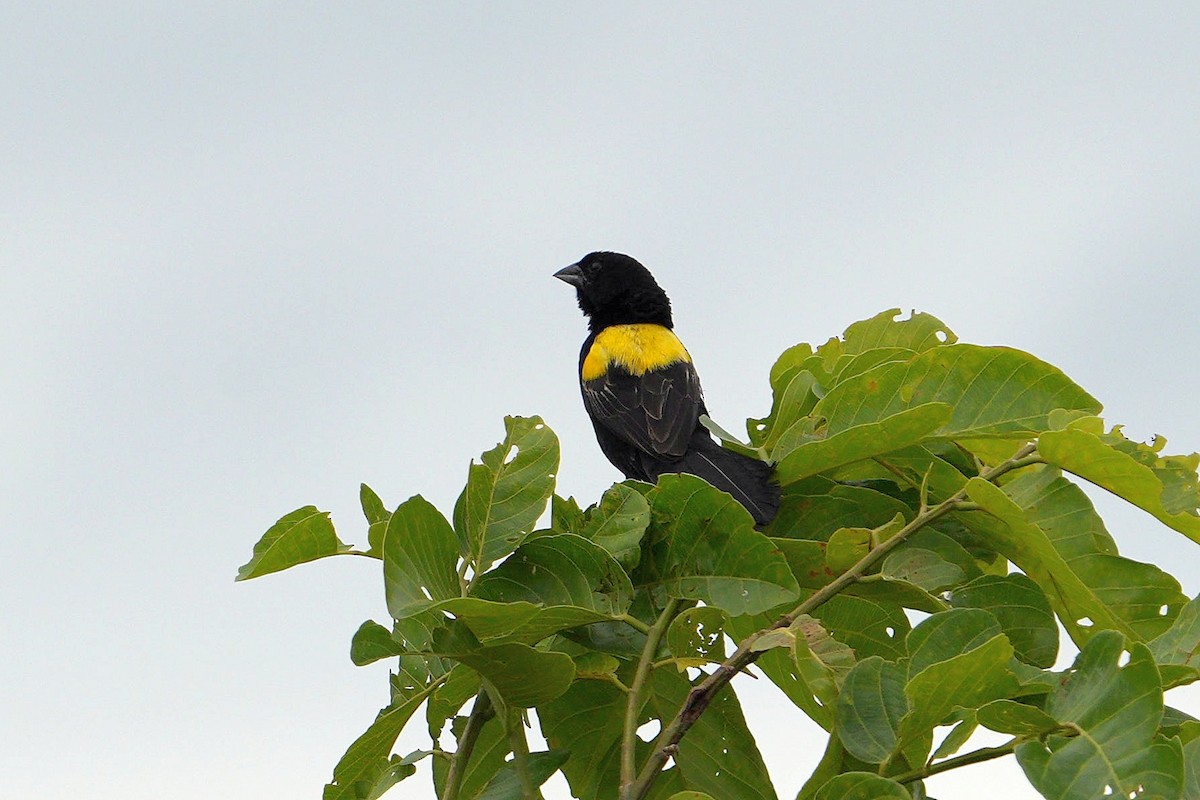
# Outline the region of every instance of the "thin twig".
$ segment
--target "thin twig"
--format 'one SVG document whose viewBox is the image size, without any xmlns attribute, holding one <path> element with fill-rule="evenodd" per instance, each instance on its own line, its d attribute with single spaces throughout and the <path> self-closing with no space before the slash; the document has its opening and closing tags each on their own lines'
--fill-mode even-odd
<svg viewBox="0 0 1200 800">
<path fill-rule="evenodd" d="M 960 767 L 982 762 L 1011 754 L 1017 746 L 1027 740 L 1017 737 L 1004 744 L 993 747 L 983 748 L 921 767 L 890 778 L 899 783 L 906 783 L 926 778 L 933 775 Z"/>
<path fill-rule="evenodd" d="M 462 735 L 450 766 L 441 800 L 457 800 L 470 758 L 479 735 L 485 723 L 495 714 L 490 698 L 485 689 L 480 689 Z"/>
<path fill-rule="evenodd" d="M 680 600 L 673 598 L 667 602 L 665 607 L 647 633 L 647 637 L 627 699 L 621 751 L 621 789 L 623 798 L 631 787 L 636 775 L 636 734 L 643 690 L 651 669 L 661 638 L 672 620 Z"/>
</svg>

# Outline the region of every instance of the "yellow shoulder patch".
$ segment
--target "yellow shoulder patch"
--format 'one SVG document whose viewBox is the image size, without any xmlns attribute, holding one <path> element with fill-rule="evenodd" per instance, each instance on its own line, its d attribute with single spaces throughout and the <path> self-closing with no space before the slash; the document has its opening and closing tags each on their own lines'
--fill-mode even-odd
<svg viewBox="0 0 1200 800">
<path fill-rule="evenodd" d="M 607 327 L 597 335 L 583 363 L 581 375 L 583 380 L 593 380 L 605 375 L 611 364 L 619 365 L 635 376 L 679 362 L 690 362 L 690 356 L 677 336 L 668 328 L 655 324 L 628 324 Z"/>
</svg>

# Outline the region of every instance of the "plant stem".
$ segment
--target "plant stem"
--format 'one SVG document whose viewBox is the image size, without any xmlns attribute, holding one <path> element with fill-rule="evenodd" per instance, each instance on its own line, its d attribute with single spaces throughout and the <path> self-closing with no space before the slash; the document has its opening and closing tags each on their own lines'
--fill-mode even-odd
<svg viewBox="0 0 1200 800">
<path fill-rule="evenodd" d="M 623 614 L 615 618 L 618 620 L 626 623 L 643 634 L 648 635 L 651 629 L 650 626 L 633 616 L 628 614 Z"/>
<path fill-rule="evenodd" d="M 484 725 L 495 714 L 490 699 L 485 689 L 480 689 L 462 735 L 450 766 L 441 800 L 457 800 L 470 758 L 479 735 Z"/>
<path fill-rule="evenodd" d="M 623 798 L 632 797 L 629 793 L 636 776 L 636 730 L 641 707 L 642 693 L 661 639 L 672 619 L 679 604 L 679 599 L 671 598 L 663 610 L 647 633 L 647 640 L 644 646 L 628 696 L 624 723 L 621 754 L 621 790 Z"/>
<path fill-rule="evenodd" d="M 899 783 L 906 783 L 923 779 L 936 774 L 960 767 L 982 762 L 1011 754 L 1025 739 L 1017 737 L 1002 745 L 980 749 L 958 756 L 946 759 L 935 764 L 928 764 L 922 767 L 897 776 L 892 776 L 891 779 Z"/>
<path fill-rule="evenodd" d="M 810 613 L 856 581 L 889 553 L 901 544 L 914 532 L 959 508 L 967 496 L 965 485 L 949 498 L 929 508 L 924 508 L 908 523 L 896 533 L 873 549 L 851 567 L 805 600 L 791 612 L 781 617 L 773 625 L 752 634 L 742 641 L 734 652 L 700 683 L 692 688 L 682 708 L 656 739 L 652 752 L 632 785 L 626 784 L 624 758 L 629 754 L 623 751 L 622 778 L 622 800 L 643 800 L 660 771 L 677 747 L 678 743 L 715 697 L 736 675 L 763 654 L 752 649 L 758 638 L 776 629 L 789 627 L 801 615 Z M 991 481 L 1012 470 L 1036 462 L 1028 459 L 1036 450 L 1036 444 L 1030 443 L 1008 459 L 978 477 Z M 635 691 L 630 695 L 631 705 L 637 691 L 635 681 Z M 626 726 L 631 724 L 627 713 Z"/>
</svg>

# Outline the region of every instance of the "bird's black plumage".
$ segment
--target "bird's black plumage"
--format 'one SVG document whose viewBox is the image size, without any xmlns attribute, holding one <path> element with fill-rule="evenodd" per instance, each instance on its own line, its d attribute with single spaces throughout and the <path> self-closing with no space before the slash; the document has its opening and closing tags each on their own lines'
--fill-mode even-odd
<svg viewBox="0 0 1200 800">
<path fill-rule="evenodd" d="M 726 449 L 716 443 L 698 419 L 706 411 L 699 379 L 689 354 L 674 333 L 669 299 L 647 269 L 633 258 L 618 253 L 593 252 L 554 275 L 577 288 L 579 306 L 588 319 L 590 332 L 580 352 L 579 371 L 583 400 L 603 453 L 626 477 L 653 482 L 663 473 L 683 472 L 699 476 L 737 499 L 762 527 L 773 518 L 779 506 L 780 490 L 771 480 L 770 465 Z"/>
</svg>

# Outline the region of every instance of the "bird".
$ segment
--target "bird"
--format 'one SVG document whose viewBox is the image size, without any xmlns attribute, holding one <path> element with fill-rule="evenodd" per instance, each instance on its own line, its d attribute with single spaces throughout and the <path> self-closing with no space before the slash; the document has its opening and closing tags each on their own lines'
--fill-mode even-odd
<svg viewBox="0 0 1200 800">
<path fill-rule="evenodd" d="M 630 255 L 598 250 L 553 274 L 576 289 L 579 307 L 587 318 L 589 330 L 579 356 L 579 380 L 584 405 L 604 456 L 628 478 L 653 483 L 664 473 L 686 473 L 700 477 L 744 506 L 760 530 L 774 518 L 780 503 L 780 487 L 772 480 L 772 465 L 720 446 L 699 419 L 708 414 L 699 378 L 690 355 L 674 330 L 670 300 L 648 269 Z"/>
</svg>

